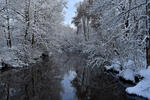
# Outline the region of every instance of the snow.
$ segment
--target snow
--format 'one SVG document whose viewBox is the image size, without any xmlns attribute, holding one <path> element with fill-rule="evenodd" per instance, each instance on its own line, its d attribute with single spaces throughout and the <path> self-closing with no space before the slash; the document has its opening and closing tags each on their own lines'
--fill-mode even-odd
<svg viewBox="0 0 150 100">
<path fill-rule="evenodd" d="M 150 67 L 147 69 L 142 69 L 144 70 L 139 69 L 142 71 L 139 71 L 138 66 L 136 70 L 135 67 L 136 69 L 134 61 L 130 60 L 127 61 L 122 64 L 123 68 L 121 71 L 121 63 L 115 59 L 114 61 L 113 59 L 113 64 L 110 66 L 105 66 L 106 70 L 111 70 L 111 69 L 115 71 L 118 71 L 119 73 L 119 75 L 118 76 L 123 78 L 124 79 L 128 81 L 133 81 L 131 82 L 135 83 L 135 75 L 137 75 L 137 74 L 141 76 L 142 77 L 144 77 L 144 79 L 139 82 L 136 86 L 132 87 L 128 87 L 126 90 L 127 93 L 136 95 L 144 97 L 149 99 L 150 100 Z"/>
<path fill-rule="evenodd" d="M 118 71 L 119 72 L 118 76 L 123 78 L 124 79 L 128 81 L 131 81 L 135 83 L 135 75 L 137 74 L 141 76 L 142 77 L 144 77 L 144 79 L 139 82 L 136 86 L 132 87 L 128 87 L 126 90 L 127 93 L 132 94 L 133 94 L 147 98 L 150 100 L 150 66 L 148 69 L 144 69 L 138 72 L 138 69 L 136 70 L 135 71 L 133 67 L 135 67 L 134 61 L 130 60 L 129 60 L 126 62 L 124 62 L 122 71 L 121 68 L 121 63 L 115 59 L 114 61 L 113 59 L 113 64 L 110 66 L 105 66 L 106 70 L 111 70 L 111 69 L 115 71 Z"/>
<path fill-rule="evenodd" d="M 106 70 L 110 70 L 114 68 L 113 67 L 112 65 L 110 66 L 105 66 Z"/>
<path fill-rule="evenodd" d="M 150 66 L 148 69 L 142 70 L 140 71 L 140 75 L 147 79 L 150 79 Z"/>
<path fill-rule="evenodd" d="M 125 79 L 126 80 L 130 81 L 135 82 L 135 77 L 134 79 L 135 76 L 134 71 L 130 69 L 126 69 L 122 71 L 119 73 L 119 76 Z"/>
<path fill-rule="evenodd" d="M 10 48 L 5 47 L 1 49 L 0 50 L 1 54 L 0 52 L 0 69 L 2 67 L 1 62 L 3 61 L 8 64 L 14 67 L 21 67 L 27 64 L 24 63 L 24 62 L 19 59 L 17 55 L 18 51 L 17 47 L 12 46 L 14 47 Z"/>
<path fill-rule="evenodd" d="M 120 70 L 119 76 L 128 81 L 136 82 L 135 81 L 135 72 L 133 71 L 134 65 L 135 67 L 134 61 L 130 60 L 126 61 L 128 62 L 124 62 L 123 67 L 124 68 L 121 72 Z"/>
<path fill-rule="evenodd" d="M 128 68 L 132 69 L 134 66 L 134 61 L 130 60 L 126 61 L 128 62 L 125 62 L 123 66 L 126 68 Z"/>
<path fill-rule="evenodd" d="M 140 75 L 144 77 L 145 78 L 136 85 L 137 86 L 132 87 L 128 87 L 126 90 L 127 93 L 132 94 L 136 94 L 136 95 L 144 97 L 149 99 L 150 100 L 150 68 L 143 70 L 140 71 Z"/>
<path fill-rule="evenodd" d="M 3 61 L 6 63 L 7 63 L 13 66 L 18 66 L 16 62 L 18 62 L 17 59 L 16 55 L 15 54 L 15 50 L 13 49 L 4 48 L 0 50 L 1 54 L 0 52 L 0 62 Z M 0 65 L 1 68 L 3 66 L 1 65 Z"/>
<path fill-rule="evenodd" d="M 120 72 L 121 70 L 121 63 L 116 59 L 114 59 L 113 62 L 114 63 L 110 66 L 105 66 L 106 70 L 111 70 L 111 69 L 115 71 Z"/>
<path fill-rule="evenodd" d="M 111 69 L 115 71 L 120 72 L 120 67 L 121 69 L 120 65 L 116 64 L 112 64 L 111 66 L 105 66 L 106 70 L 111 70 Z"/>
<path fill-rule="evenodd" d="M 15 67 L 20 67 L 27 66 L 31 63 L 36 63 L 37 59 L 40 58 L 42 51 L 34 49 L 27 52 L 22 51 L 18 48 L 20 47 L 14 46 L 11 47 L 13 48 L 9 48 L 5 47 L 0 49 L 0 68 L 2 67 L 1 63 L 2 61 L 6 63 L 7 64 L 12 65 L 10 66 L 17 68 Z M 52 55 L 51 52 L 48 54 Z M 29 61 L 25 62 L 25 60 L 27 60 Z M 25 57 L 26 54 L 27 58 L 27 59 Z"/>
<path fill-rule="evenodd" d="M 130 60 L 127 60 L 125 63 L 125 60 L 123 64 L 122 65 L 118 59 L 114 59 L 112 62 L 114 63 L 110 66 L 105 66 L 106 70 L 111 70 L 119 72 L 118 76 L 128 81 L 133 81 L 131 82 L 135 83 L 135 76 L 138 72 L 139 69 L 135 69 L 135 65 L 134 61 Z"/>
</svg>

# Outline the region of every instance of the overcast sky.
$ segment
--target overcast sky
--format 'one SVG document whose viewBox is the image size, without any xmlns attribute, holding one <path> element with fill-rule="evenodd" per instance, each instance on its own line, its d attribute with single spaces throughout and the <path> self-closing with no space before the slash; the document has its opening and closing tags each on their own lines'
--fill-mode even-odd
<svg viewBox="0 0 150 100">
<path fill-rule="evenodd" d="M 81 0 L 67 0 L 68 4 L 67 2 L 67 7 L 69 8 L 65 9 L 65 14 L 66 12 L 65 17 L 65 21 L 63 22 L 67 25 L 70 25 L 73 27 L 72 23 L 71 25 L 72 18 L 73 16 L 74 18 L 76 9 L 75 4 L 79 2 L 79 1 L 83 1 Z"/>
</svg>

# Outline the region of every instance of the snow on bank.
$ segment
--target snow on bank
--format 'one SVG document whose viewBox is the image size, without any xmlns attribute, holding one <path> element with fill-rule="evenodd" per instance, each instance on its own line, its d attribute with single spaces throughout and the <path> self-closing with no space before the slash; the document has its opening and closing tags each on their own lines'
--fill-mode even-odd
<svg viewBox="0 0 150 100">
<path fill-rule="evenodd" d="M 137 86 L 127 88 L 126 91 L 127 93 L 132 94 L 133 94 L 147 98 L 150 100 L 150 68 L 140 71 L 140 75 L 144 77 L 145 78 L 136 85 Z"/>
<path fill-rule="evenodd" d="M 113 64 L 110 66 L 105 66 L 105 68 L 107 71 L 111 71 L 111 70 L 115 72 L 116 72 L 120 73 L 117 75 L 127 81 L 132 81 L 134 84 L 135 80 L 135 74 L 133 70 L 129 69 L 127 69 L 121 70 L 121 66 L 117 64 Z"/>
<path fill-rule="evenodd" d="M 7 48 L 2 48 L 0 51 L 0 69 L 2 67 L 1 63 L 2 61 L 6 63 L 15 67 L 18 67 L 20 65 L 18 64 L 22 62 L 19 60 L 18 61 L 18 57 L 16 55 L 16 48 L 9 49 Z"/>
<path fill-rule="evenodd" d="M 136 74 L 134 73 L 136 73 L 134 69 L 132 69 L 136 67 L 135 66 L 134 61 L 130 60 L 126 61 L 128 62 L 124 62 L 122 71 L 119 72 L 119 77 L 120 77 L 127 81 L 131 81 L 131 82 L 135 83 L 135 78 Z"/>
<path fill-rule="evenodd" d="M 133 69 L 136 68 L 134 62 L 135 61 L 129 60 L 127 61 L 122 64 L 119 60 L 115 59 L 111 62 L 114 63 L 110 66 L 105 66 L 105 68 L 107 71 L 111 71 L 118 72 L 118 76 L 126 81 L 132 81 L 130 82 L 135 83 L 135 77 L 139 70 L 140 69 Z"/>
<path fill-rule="evenodd" d="M 105 68 L 107 71 L 111 71 L 110 70 L 115 72 L 116 71 L 118 72 L 118 76 L 122 78 L 127 81 L 132 81 L 130 82 L 136 83 L 135 80 L 136 75 L 144 78 L 138 83 L 137 84 L 136 86 L 132 87 L 128 87 L 126 90 L 127 93 L 132 94 L 139 96 L 141 96 L 149 99 L 150 100 L 150 66 L 148 69 L 144 68 L 141 68 L 135 67 L 134 61 L 130 60 L 129 60 L 126 62 L 125 62 L 122 64 L 118 61 L 117 60 L 113 60 L 113 64 L 110 66 L 105 66 Z M 122 67 L 120 66 L 122 65 Z"/>
<path fill-rule="evenodd" d="M 128 81 L 133 81 L 131 82 L 135 83 L 135 75 L 133 71 L 134 70 L 128 69 L 126 69 L 124 70 L 119 73 L 119 77 L 120 77 Z"/>
<path fill-rule="evenodd" d="M 110 70 L 117 71 L 115 72 L 120 72 L 121 70 L 121 63 L 116 59 L 115 59 L 111 62 L 113 62 L 113 64 L 109 66 L 105 66 L 105 69 L 109 71 Z"/>
<path fill-rule="evenodd" d="M 37 62 L 33 59 L 36 59 L 40 57 L 41 53 L 39 51 L 35 50 L 32 51 L 32 53 L 28 54 L 25 52 L 21 52 L 18 48 L 13 46 L 14 47 L 10 48 L 5 47 L 0 49 L 0 70 L 2 67 L 1 62 L 3 62 L 12 66 L 13 67 L 18 67 L 29 66 L 27 65 L 31 62 L 33 63 Z M 26 59 L 24 55 L 29 55 L 27 56 L 28 58 L 28 63 L 23 62 L 26 60 Z"/>
</svg>

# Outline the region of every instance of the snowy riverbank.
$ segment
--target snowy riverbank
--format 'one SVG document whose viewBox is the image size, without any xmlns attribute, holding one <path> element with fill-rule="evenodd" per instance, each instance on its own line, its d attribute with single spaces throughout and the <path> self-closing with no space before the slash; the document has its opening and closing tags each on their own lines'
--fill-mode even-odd
<svg viewBox="0 0 150 100">
<path fill-rule="evenodd" d="M 149 99 L 150 100 L 150 68 L 143 70 L 140 71 L 139 75 L 142 75 L 140 76 L 145 77 L 138 83 L 137 84 L 137 85 L 133 87 L 128 87 L 126 90 L 127 93 L 132 94 L 136 94 L 136 95 L 144 97 Z"/>
<path fill-rule="evenodd" d="M 135 84 L 137 84 L 133 87 L 130 87 L 126 88 L 126 92 L 129 94 L 138 95 L 136 96 L 141 96 L 150 100 L 150 68 L 146 69 L 146 66 L 145 68 L 137 69 L 133 69 L 131 68 L 133 64 L 133 61 L 129 60 L 128 62 L 124 64 L 127 67 L 122 66 L 124 67 L 122 67 L 120 62 L 119 61 L 115 61 L 115 63 L 109 66 L 105 66 L 105 68 L 107 71 L 111 71 L 116 72 L 118 77 L 120 77 L 121 80 L 122 78 L 125 82 L 129 82 Z"/>
<path fill-rule="evenodd" d="M 11 66 L 16 68 L 17 67 L 29 66 L 27 65 L 31 63 L 36 63 L 36 61 L 41 55 L 43 53 L 37 50 L 33 50 L 30 52 L 21 52 L 21 51 L 18 47 L 14 47 L 10 48 L 4 47 L 6 48 L 1 48 L 0 51 L 0 70 L 3 66 L 2 67 L 2 62 L 6 64 L 11 65 Z"/>
</svg>

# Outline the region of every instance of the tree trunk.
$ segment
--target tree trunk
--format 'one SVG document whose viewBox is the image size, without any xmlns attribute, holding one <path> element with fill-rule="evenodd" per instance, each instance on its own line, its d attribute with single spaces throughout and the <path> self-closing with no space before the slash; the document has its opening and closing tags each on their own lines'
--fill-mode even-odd
<svg viewBox="0 0 150 100">
<path fill-rule="evenodd" d="M 82 19 L 83 28 L 83 32 L 85 39 L 85 41 L 89 40 L 87 38 L 86 25 L 86 21 L 84 16 Z"/>
<path fill-rule="evenodd" d="M 87 26 L 87 37 L 89 41 L 89 18 L 87 16 L 87 24 L 86 22 Z"/>
<path fill-rule="evenodd" d="M 9 15 L 9 11 L 8 6 L 9 8 L 8 4 L 8 0 L 4 1 L 6 2 L 6 6 L 7 16 L 7 35 L 8 33 L 7 40 L 7 45 L 10 49 L 12 45 L 11 40 L 10 27 L 10 21 L 9 23 L 10 20 Z"/>
<path fill-rule="evenodd" d="M 35 4 L 35 8 L 33 9 L 35 9 L 34 14 L 34 28 L 36 25 L 37 19 L 37 15 L 36 6 Z M 31 40 L 32 48 L 33 48 L 35 41 L 35 36 L 33 32 L 32 34 L 32 42 Z M 36 28 L 35 27 L 35 29 L 36 29 Z"/>
<path fill-rule="evenodd" d="M 9 100 L 9 94 L 10 96 L 9 89 L 9 82 L 6 86 L 7 90 L 7 95 L 6 100 Z"/>
<path fill-rule="evenodd" d="M 148 30 L 147 35 L 149 36 L 147 40 L 147 42 L 146 45 L 147 43 L 146 48 L 146 55 L 147 63 L 147 67 L 150 66 L 150 19 L 149 17 L 146 21 L 146 27 Z M 147 3 L 146 10 L 146 15 L 150 17 L 150 2 L 148 5 L 148 0 L 146 0 L 146 5 Z"/>
<path fill-rule="evenodd" d="M 34 45 L 35 40 L 34 36 L 34 32 L 32 35 L 32 48 Z"/>
<path fill-rule="evenodd" d="M 25 83 L 25 96 L 24 100 L 29 100 L 28 87 L 27 83 L 26 85 Z"/>
<path fill-rule="evenodd" d="M 30 26 L 30 0 L 26 0 L 26 4 L 25 13 L 25 23 L 26 21 L 25 25 L 26 23 L 25 32 L 25 39 L 26 39 L 28 34 L 28 30 Z"/>
</svg>

